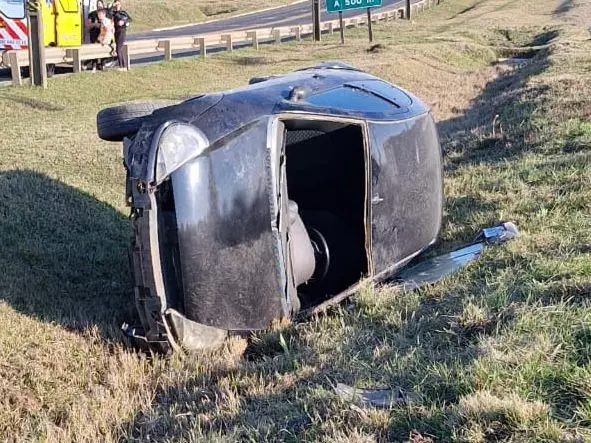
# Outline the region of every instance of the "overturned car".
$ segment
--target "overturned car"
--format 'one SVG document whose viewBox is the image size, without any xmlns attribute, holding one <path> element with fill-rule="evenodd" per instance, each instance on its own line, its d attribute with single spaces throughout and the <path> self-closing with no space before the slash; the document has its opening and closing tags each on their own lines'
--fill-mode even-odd
<svg viewBox="0 0 591 443">
<path fill-rule="evenodd" d="M 174 348 L 203 349 L 219 346 L 229 334 L 268 328 L 274 320 L 293 318 L 340 297 L 363 278 L 387 279 L 437 239 L 443 210 L 441 151 L 434 121 L 429 109 L 413 95 L 380 79 L 340 63 L 327 63 L 281 76 L 252 79 L 248 86 L 232 91 L 201 95 L 173 105 L 136 104 L 107 108 L 97 115 L 99 137 L 111 141 L 123 141 L 127 204 L 131 207 L 132 242 L 131 257 L 135 296 L 141 327 L 127 329 L 127 333 L 155 350 L 166 352 Z"/>
</svg>

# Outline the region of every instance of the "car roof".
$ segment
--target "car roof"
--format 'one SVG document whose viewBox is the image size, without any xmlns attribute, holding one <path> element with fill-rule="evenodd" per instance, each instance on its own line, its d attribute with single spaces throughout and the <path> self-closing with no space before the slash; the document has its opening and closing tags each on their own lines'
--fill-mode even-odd
<svg viewBox="0 0 591 443">
<path fill-rule="evenodd" d="M 279 114 L 313 115 L 314 117 L 339 118 L 377 123 L 401 121 L 427 113 L 429 109 L 418 99 L 408 92 L 379 78 L 339 62 L 321 64 L 282 75 L 252 79 L 249 85 L 229 91 L 201 94 L 175 105 L 162 108 L 143 118 L 133 149 L 139 155 L 148 151 L 154 135 L 172 123 L 181 123 L 193 125 L 200 129 L 211 145 L 230 139 L 252 125 L 256 125 Z M 148 174 L 147 165 L 142 163 L 134 174 L 138 177 Z"/>
<path fill-rule="evenodd" d="M 428 108 L 418 99 L 408 92 L 377 77 L 341 62 L 326 62 L 282 75 L 254 78 L 245 86 L 231 90 L 198 95 L 176 105 L 155 111 L 150 119 L 153 123 L 169 121 L 178 121 L 190 123 L 202 129 L 210 141 L 218 140 L 246 125 L 265 117 L 269 118 L 273 115 L 289 113 L 304 113 L 329 117 L 343 117 L 360 120 L 373 121 L 392 121 L 406 119 L 428 112 Z"/>
<path fill-rule="evenodd" d="M 427 112 L 426 106 L 408 92 L 381 79 L 342 62 L 326 62 L 283 75 L 252 78 L 248 85 L 221 93 L 223 97 L 225 112 L 246 112 L 254 118 L 261 115 L 293 111 L 317 113 L 327 115 L 344 115 L 377 120 L 391 119 L 402 114 Z M 185 101 L 194 105 L 196 101 L 203 101 L 205 94 Z M 244 109 L 243 103 L 251 104 L 250 111 Z"/>
</svg>

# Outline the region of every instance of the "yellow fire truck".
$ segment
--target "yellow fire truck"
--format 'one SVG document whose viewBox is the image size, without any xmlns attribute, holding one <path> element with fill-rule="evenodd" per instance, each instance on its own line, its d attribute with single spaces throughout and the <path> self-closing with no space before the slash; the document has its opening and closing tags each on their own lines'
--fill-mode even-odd
<svg viewBox="0 0 591 443">
<path fill-rule="evenodd" d="M 78 46 L 84 42 L 84 9 L 80 0 L 40 0 L 43 17 L 45 46 L 57 46 L 61 47 Z M 26 49 L 28 45 L 28 24 L 26 16 L 26 0 L 0 0 L 0 51 L 19 49 Z"/>
</svg>

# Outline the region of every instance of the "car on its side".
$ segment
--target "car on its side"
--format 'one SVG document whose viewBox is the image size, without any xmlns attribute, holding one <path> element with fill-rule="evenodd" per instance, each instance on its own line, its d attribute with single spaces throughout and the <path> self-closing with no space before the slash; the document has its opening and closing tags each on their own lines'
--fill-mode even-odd
<svg viewBox="0 0 591 443">
<path fill-rule="evenodd" d="M 433 117 L 428 107 L 406 90 L 337 61 L 303 69 L 285 75 L 252 79 L 246 87 L 230 91 L 204 94 L 173 105 L 132 104 L 104 109 L 96 118 L 100 138 L 123 142 L 127 202 L 131 208 L 132 241 L 131 258 L 136 305 L 142 326 L 127 331 L 155 350 L 166 352 L 177 346 L 192 350 L 218 347 L 229 334 L 266 329 L 276 320 L 290 319 L 350 292 L 361 279 L 385 280 L 436 241 L 441 226 L 443 197 L 441 149 Z"/>
</svg>

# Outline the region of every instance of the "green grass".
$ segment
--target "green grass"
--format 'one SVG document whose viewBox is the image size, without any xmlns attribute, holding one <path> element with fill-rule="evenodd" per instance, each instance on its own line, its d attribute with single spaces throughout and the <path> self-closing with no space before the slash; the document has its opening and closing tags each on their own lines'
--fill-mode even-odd
<svg viewBox="0 0 591 443">
<path fill-rule="evenodd" d="M 587 30 L 591 9 L 580 1 L 564 14 L 554 15 L 554 0 L 448 0 L 414 21 L 375 25 L 375 37 L 384 47 L 369 53 L 365 29 L 347 30 L 347 45 L 341 48 L 335 36 L 318 45 L 308 41 L 212 56 L 207 60 L 183 60 L 120 73 L 84 74 L 52 79 L 46 91 L 26 87 L 0 90 L 3 141 L 0 159 L 0 417 L 0 441 L 288 441 L 363 442 L 386 441 L 589 441 L 591 437 L 591 150 L 590 102 L 591 44 Z M 117 328 L 135 315 L 126 255 L 129 236 L 120 145 L 100 142 L 94 133 L 96 111 L 121 99 L 176 98 L 243 85 L 251 76 L 285 72 L 323 59 L 343 59 L 415 92 L 433 108 L 445 153 L 446 219 L 436 251 L 448 251 L 470 239 L 479 228 L 507 219 L 517 223 L 522 236 L 507 245 L 488 250 L 478 262 L 440 284 L 403 295 L 391 287 L 365 288 L 351 307 L 344 307 L 310 321 L 260 333 L 248 340 L 233 338 L 218 353 L 187 357 L 149 357 L 126 349 Z M 401 387 L 417 395 L 417 402 L 385 411 L 347 403 L 333 393 L 337 382 L 363 387 Z M 518 69 L 494 62 L 509 52 L 549 43 Z"/>
</svg>

